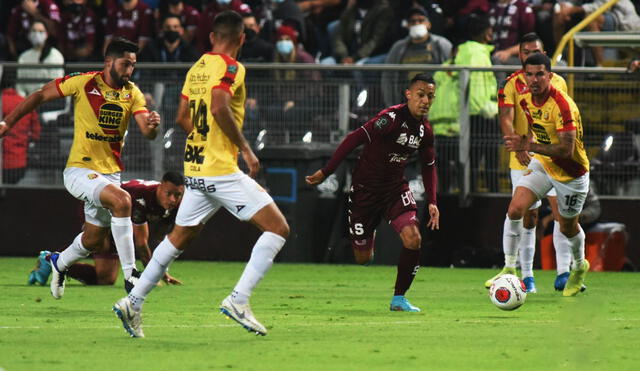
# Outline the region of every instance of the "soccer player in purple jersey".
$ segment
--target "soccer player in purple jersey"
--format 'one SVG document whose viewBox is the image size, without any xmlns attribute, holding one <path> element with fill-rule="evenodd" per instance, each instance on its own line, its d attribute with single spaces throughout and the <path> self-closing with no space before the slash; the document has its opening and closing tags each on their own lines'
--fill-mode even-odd
<svg viewBox="0 0 640 371">
<path fill-rule="evenodd" d="M 375 229 L 384 216 L 401 238 L 403 246 L 399 260 L 394 294 L 389 310 L 419 312 L 419 308 L 412 305 L 404 296 L 419 269 L 421 237 L 418 227 L 419 223 L 416 215 L 417 205 L 403 173 L 409 158 L 415 151 L 419 151 L 430 219 L 426 226 L 432 230 L 439 229 L 439 212 L 436 201 L 436 191 L 437 177 L 435 161 L 434 135 L 427 115 L 435 97 L 435 83 L 430 75 L 418 74 L 410 81 L 409 88 L 404 91 L 407 103 L 388 107 L 359 128 L 347 135 L 325 167 L 306 177 L 308 185 L 317 185 L 333 172 L 346 156 L 359 145 L 365 144 L 353 172 L 348 213 L 349 230 L 356 263 L 367 264 L 373 260 Z"/>
</svg>

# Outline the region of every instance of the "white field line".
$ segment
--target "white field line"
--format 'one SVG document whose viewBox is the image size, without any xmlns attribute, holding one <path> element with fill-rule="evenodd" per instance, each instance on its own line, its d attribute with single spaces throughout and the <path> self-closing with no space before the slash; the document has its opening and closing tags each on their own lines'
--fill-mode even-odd
<svg viewBox="0 0 640 371">
<path fill-rule="evenodd" d="M 314 323 L 294 323 L 280 322 L 278 327 L 282 329 L 299 327 L 330 326 L 388 326 L 425 324 L 431 321 L 427 319 L 424 320 L 402 321 L 360 322 L 338 321 L 330 321 Z M 0 326 L 0 330 L 23 329 L 97 329 L 120 328 L 120 325 L 98 326 L 81 326 L 55 325 L 53 326 Z M 192 324 L 144 325 L 144 328 L 214 328 L 235 327 L 239 325 L 233 323 L 228 323 L 224 324 L 210 324 L 200 325 Z M 452 324 L 502 324 L 509 320 L 513 320 L 511 317 L 499 320 L 494 319 L 460 320 L 454 320 L 448 321 Z M 544 324 L 559 323 L 562 321 L 556 320 L 530 320 L 526 321 L 516 321 L 519 323 L 531 323 Z M 640 318 L 633 319 L 623 318 L 611 318 L 606 321 L 617 322 L 635 322 L 640 321 Z M 431 322 L 436 321 L 441 322 L 443 319 L 432 319 Z"/>
</svg>

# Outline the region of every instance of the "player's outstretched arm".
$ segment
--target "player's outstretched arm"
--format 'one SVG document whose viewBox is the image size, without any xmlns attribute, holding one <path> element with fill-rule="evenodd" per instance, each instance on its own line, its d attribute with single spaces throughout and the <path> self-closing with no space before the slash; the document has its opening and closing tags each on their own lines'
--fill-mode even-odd
<svg viewBox="0 0 640 371">
<path fill-rule="evenodd" d="M 61 97 L 61 96 L 57 89 L 55 80 L 48 83 L 38 90 L 28 96 L 24 101 L 20 102 L 16 108 L 5 117 L 4 121 L 0 122 L 0 139 L 4 136 L 12 126 L 24 116 L 39 107 L 42 103 L 56 99 Z"/>
<path fill-rule="evenodd" d="M 156 138 L 158 130 L 161 120 L 159 113 L 155 111 L 149 112 L 143 112 L 135 115 L 135 120 L 141 131 L 144 136 L 148 139 L 152 140 Z"/>
<path fill-rule="evenodd" d="M 315 185 L 319 184 L 323 182 L 325 178 L 325 176 L 321 169 L 316 171 L 316 172 L 311 175 L 305 177 L 305 180 L 308 185 Z"/>
<path fill-rule="evenodd" d="M 360 127 L 347 135 L 338 147 L 325 167 L 317 171 L 311 175 L 304 178 L 308 185 L 315 185 L 321 183 L 327 176 L 331 175 L 343 160 L 353 149 L 369 140 L 368 135 L 363 127 Z"/>
<path fill-rule="evenodd" d="M 229 139 L 234 144 L 238 147 L 242 154 L 243 158 L 249 169 L 249 174 L 252 178 L 256 177 L 260 168 L 260 164 L 258 159 L 255 155 L 239 128 L 235 123 L 233 114 L 230 107 L 231 95 L 227 92 L 221 89 L 213 89 L 211 95 L 211 112 L 217 123 L 223 132 Z"/>
</svg>

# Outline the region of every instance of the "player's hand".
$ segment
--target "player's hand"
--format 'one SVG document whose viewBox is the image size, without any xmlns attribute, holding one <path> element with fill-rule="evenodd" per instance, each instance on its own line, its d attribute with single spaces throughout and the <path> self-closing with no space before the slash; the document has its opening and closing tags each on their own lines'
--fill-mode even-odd
<svg viewBox="0 0 640 371">
<path fill-rule="evenodd" d="M 325 178 L 325 176 L 321 170 L 318 170 L 313 174 L 305 177 L 305 180 L 308 185 L 315 185 L 319 184 L 323 182 Z"/>
<path fill-rule="evenodd" d="M 163 280 L 166 284 L 171 285 L 181 285 L 184 283 L 178 279 L 172 276 L 167 273 L 165 273 L 163 277 Z"/>
<path fill-rule="evenodd" d="M 9 130 L 9 126 L 3 121 L 1 121 L 0 124 L 0 138 L 4 137 L 8 131 Z"/>
<path fill-rule="evenodd" d="M 151 111 L 147 117 L 147 126 L 152 129 L 156 129 L 160 124 L 160 117 L 159 113 L 155 111 Z"/>
<path fill-rule="evenodd" d="M 522 136 L 515 134 L 511 134 L 509 135 L 505 135 L 503 138 L 505 142 L 505 146 L 508 151 L 525 151 L 527 142 L 526 136 Z"/>
<path fill-rule="evenodd" d="M 429 204 L 428 207 L 429 214 L 430 218 L 429 222 L 427 224 L 427 228 L 431 229 L 432 230 L 439 230 L 439 210 L 436 204 Z"/>
<path fill-rule="evenodd" d="M 526 151 L 517 151 L 515 154 L 516 158 L 519 162 L 520 164 L 524 166 L 528 166 L 531 160 L 531 155 Z"/>
<path fill-rule="evenodd" d="M 248 150 L 243 150 L 241 153 L 243 158 L 249 169 L 249 175 L 251 178 L 255 178 L 257 176 L 260 169 L 260 164 L 258 159 L 250 148 L 246 149 Z"/>
</svg>

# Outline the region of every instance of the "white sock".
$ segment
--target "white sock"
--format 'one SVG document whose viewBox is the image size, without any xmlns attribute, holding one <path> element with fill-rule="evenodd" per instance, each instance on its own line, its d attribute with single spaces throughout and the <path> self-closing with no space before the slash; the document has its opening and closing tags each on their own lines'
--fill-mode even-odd
<svg viewBox="0 0 640 371">
<path fill-rule="evenodd" d="M 234 301 L 240 304 L 246 304 L 254 289 L 273 264 L 273 260 L 286 241 L 284 238 L 271 232 L 264 232 L 254 245 L 250 259 L 246 266 L 244 271 L 234 289 L 234 294 L 232 294 Z"/>
<path fill-rule="evenodd" d="M 585 234 L 581 227 L 578 225 L 579 230 L 578 234 L 570 238 L 567 238 L 573 257 L 574 269 L 581 266 L 584 260 L 585 256 Z"/>
<path fill-rule="evenodd" d="M 521 266 L 522 278 L 533 277 L 533 262 L 535 254 L 536 230 L 535 225 L 532 229 L 522 228 L 522 233 L 520 237 L 519 246 Z"/>
<path fill-rule="evenodd" d="M 554 220 L 553 237 L 553 242 L 556 253 L 556 257 L 557 273 L 559 275 L 566 273 L 570 271 L 570 266 L 572 257 L 571 248 L 565 236 L 561 233 L 560 228 L 560 223 Z"/>
<path fill-rule="evenodd" d="M 163 276 L 169 266 L 183 251 L 174 247 L 166 236 L 163 241 L 156 247 L 149 263 L 145 268 L 140 278 L 128 296 L 132 303 L 135 310 L 140 310 L 145 299 L 148 293 L 153 289 Z"/>
<path fill-rule="evenodd" d="M 517 220 L 512 220 L 507 216 L 505 219 L 503 233 L 503 250 L 505 257 L 505 267 L 510 268 L 515 268 L 517 259 L 517 250 L 521 232 L 522 228 L 522 218 Z"/>
<path fill-rule="evenodd" d="M 116 248 L 124 274 L 124 278 L 127 279 L 131 277 L 131 273 L 135 266 L 135 251 L 133 239 L 133 232 L 132 223 L 130 217 L 111 217 L 111 231 L 115 242 Z"/>
<path fill-rule="evenodd" d="M 81 240 L 83 232 L 76 236 L 76 237 L 70 245 L 63 251 L 59 255 L 58 259 L 56 263 L 58 270 L 62 272 L 68 269 L 72 264 L 81 259 L 85 258 L 90 255 L 91 251 L 87 250 L 82 244 Z"/>
</svg>

